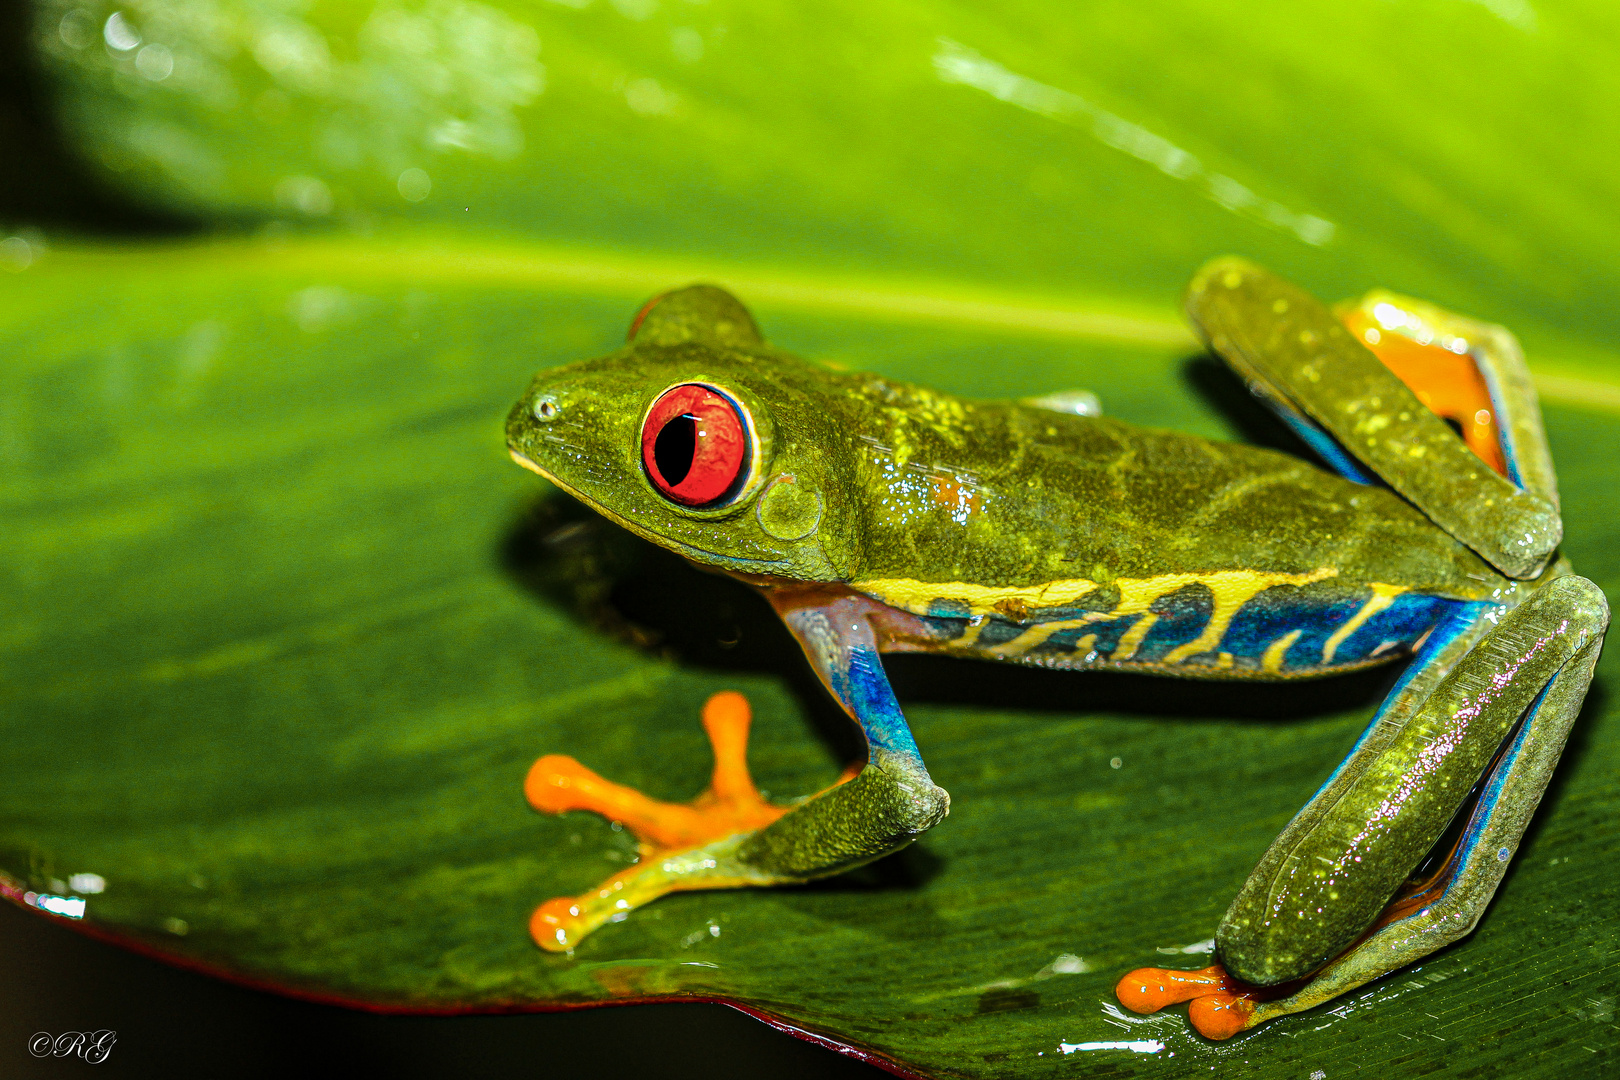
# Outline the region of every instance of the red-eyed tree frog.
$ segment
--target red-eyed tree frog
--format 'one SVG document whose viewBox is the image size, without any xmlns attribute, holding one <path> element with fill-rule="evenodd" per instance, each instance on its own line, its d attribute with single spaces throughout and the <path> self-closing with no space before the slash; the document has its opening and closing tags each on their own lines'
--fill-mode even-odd
<svg viewBox="0 0 1620 1080">
<path fill-rule="evenodd" d="M 791 807 L 761 799 L 745 766 L 748 702 L 731 692 L 713 697 L 702 716 L 717 757 L 711 789 L 692 804 L 664 804 L 598 777 L 573 759 L 549 754 L 530 770 L 526 792 L 539 810 L 592 809 L 623 823 L 641 840 L 641 861 L 584 896 L 552 899 L 535 911 L 530 930 L 541 947 L 558 951 L 668 891 L 799 882 L 840 872 L 895 851 L 944 819 L 951 800 L 933 781 L 883 671 L 881 653 L 922 651 L 1056 668 L 1111 668 L 1219 680 L 1299 680 L 1407 658 L 1410 663 L 1354 748 L 1260 858 L 1215 931 L 1217 965 L 1195 973 L 1138 969 L 1117 986 L 1122 1003 L 1141 1012 L 1188 1000 L 1194 1026 L 1216 1039 L 1329 1000 L 1468 934 L 1484 911 L 1550 778 L 1591 678 L 1609 618 L 1604 595 L 1559 557 L 1559 499 L 1534 392 L 1516 342 L 1507 331 L 1381 291 L 1335 313 L 1303 291 L 1240 259 L 1218 259 L 1195 275 L 1185 301 L 1194 328 L 1319 459 L 1133 426 L 1099 415 L 1085 393 L 1022 401 L 973 401 L 872 375 L 829 371 L 770 347 L 738 300 L 710 285 L 659 295 L 634 318 L 627 346 L 609 356 L 540 373 L 509 415 L 511 456 L 629 531 L 760 589 L 798 640 L 821 681 L 864 734 L 869 754 L 832 787 Z"/>
</svg>

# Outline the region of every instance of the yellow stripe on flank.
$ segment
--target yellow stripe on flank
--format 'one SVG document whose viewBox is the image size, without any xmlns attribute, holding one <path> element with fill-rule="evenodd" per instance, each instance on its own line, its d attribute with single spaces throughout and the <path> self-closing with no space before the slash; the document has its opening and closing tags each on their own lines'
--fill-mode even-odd
<svg viewBox="0 0 1620 1080">
<path fill-rule="evenodd" d="M 1234 658 L 1232 654 L 1228 652 L 1220 652 L 1217 657 L 1217 660 L 1214 666 L 1216 670 L 1227 670 L 1233 668 Z"/>
<path fill-rule="evenodd" d="M 1238 610 L 1261 591 L 1280 585 L 1304 586 L 1336 575 L 1337 569 L 1322 568 L 1307 574 L 1268 573 L 1251 571 L 1226 571 L 1203 576 L 1199 579 L 1212 590 L 1213 606 L 1209 620 L 1201 634 L 1195 639 L 1177 647 L 1165 655 L 1162 662 L 1168 664 L 1179 663 L 1192 656 L 1211 651 L 1219 645 Z"/>
<path fill-rule="evenodd" d="M 854 588 L 888 605 L 920 615 L 928 615 L 938 601 L 947 600 L 967 604 L 969 616 L 1005 615 L 1017 607 L 1032 609 L 1061 607 L 1069 605 L 1097 589 L 1097 583 L 1084 579 L 1065 579 L 1029 586 L 985 586 L 961 582 L 928 582 L 902 578 L 859 581 L 852 583 Z"/>
<path fill-rule="evenodd" d="M 1020 655 L 1044 643 L 1054 634 L 1062 630 L 1076 628 L 1101 620 L 1113 618 L 1112 614 L 1091 613 L 1075 619 L 1032 624 L 1015 638 L 984 650 L 993 655 L 1008 657 Z"/>
<path fill-rule="evenodd" d="M 1205 584 L 1213 593 L 1210 619 L 1198 637 L 1171 650 L 1161 662 L 1172 664 L 1214 649 L 1220 643 L 1238 610 L 1261 591 L 1280 585 L 1303 586 L 1338 575 L 1336 568 L 1324 567 L 1304 574 L 1243 570 L 1174 574 L 1144 579 L 1118 578 L 1112 584 L 1119 592 L 1119 602 L 1110 610 L 1031 625 L 1015 638 L 985 650 L 998 657 L 1015 658 L 1044 643 L 1057 631 L 1143 614 L 1157 600 L 1192 584 Z M 1027 622 L 1032 611 L 1068 606 L 1099 589 L 1098 583 L 1083 579 L 1065 579 L 1032 586 L 988 586 L 959 582 L 925 582 L 912 579 L 876 579 L 853 582 L 854 588 L 888 605 L 925 616 L 943 601 L 966 605 L 970 616 L 966 634 L 952 643 L 955 647 L 972 646 L 988 617 L 993 614 L 1018 622 Z M 1126 633 L 1109 659 L 1120 661 L 1132 658 L 1158 616 L 1137 621 Z"/>
<path fill-rule="evenodd" d="M 998 614 L 1008 617 L 1018 608 L 1033 609 L 1065 607 L 1099 589 L 1099 583 L 1085 579 L 1062 579 L 1029 586 L 990 586 L 961 582 L 932 582 L 898 578 L 861 580 L 850 584 L 856 589 L 888 605 L 920 615 L 928 615 L 938 601 L 954 601 L 966 605 L 970 616 Z M 1105 615 L 1117 617 L 1142 611 L 1155 600 L 1193 583 L 1206 583 L 1219 598 L 1235 598 L 1240 592 L 1246 600 L 1265 588 L 1280 584 L 1304 585 L 1338 575 L 1337 569 L 1325 567 L 1303 574 L 1240 570 L 1173 574 L 1144 579 L 1118 578 L 1112 584 L 1120 590 L 1120 604 Z"/>
<path fill-rule="evenodd" d="M 1331 663 L 1339 646 L 1376 614 L 1390 607 L 1396 597 L 1410 589 L 1406 587 L 1379 583 L 1370 583 L 1372 597 L 1346 622 L 1335 631 L 1324 643 L 1322 654 L 1323 665 Z"/>
<path fill-rule="evenodd" d="M 1110 656 L 1111 661 L 1126 661 L 1132 659 L 1142 642 L 1158 619 L 1158 614 L 1146 612 L 1131 626 L 1121 638 L 1115 650 Z"/>
<path fill-rule="evenodd" d="M 1273 642 L 1265 649 L 1261 662 L 1262 671 L 1275 674 L 1280 672 L 1288 649 L 1299 639 L 1303 632 L 1301 628 L 1296 628 Z"/>
</svg>

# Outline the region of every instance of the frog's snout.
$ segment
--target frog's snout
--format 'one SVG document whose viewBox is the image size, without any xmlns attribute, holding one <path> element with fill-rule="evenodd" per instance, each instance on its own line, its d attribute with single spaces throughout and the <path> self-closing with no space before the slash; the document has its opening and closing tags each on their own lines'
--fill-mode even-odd
<svg viewBox="0 0 1620 1080">
<path fill-rule="evenodd" d="M 541 447 L 545 431 L 563 416 L 566 402 L 563 395 L 550 387 L 532 390 L 517 401 L 509 413 L 506 423 L 506 441 L 509 452 L 515 463 L 545 476 L 538 460 L 542 455 L 537 452 Z"/>
<path fill-rule="evenodd" d="M 578 405 L 566 387 L 553 384 L 533 386 L 514 405 L 507 419 L 506 431 L 508 447 L 512 452 L 533 459 L 538 440 L 544 439 L 546 429 L 555 429 L 558 424 L 574 418 Z"/>
<path fill-rule="evenodd" d="M 539 379 L 514 403 L 507 417 L 505 431 L 507 448 L 514 462 L 573 492 L 579 479 L 590 479 L 599 470 L 615 434 L 611 410 L 605 410 L 593 387 L 576 378 Z"/>
</svg>

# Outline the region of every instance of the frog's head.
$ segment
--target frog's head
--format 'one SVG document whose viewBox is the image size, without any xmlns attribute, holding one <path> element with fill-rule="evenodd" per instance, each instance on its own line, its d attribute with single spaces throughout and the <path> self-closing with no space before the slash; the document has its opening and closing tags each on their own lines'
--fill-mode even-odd
<svg viewBox="0 0 1620 1080">
<path fill-rule="evenodd" d="M 507 442 L 513 458 L 639 535 L 703 564 L 728 570 L 818 581 L 845 580 L 855 557 L 850 545 L 849 454 L 838 451 L 854 438 L 848 422 L 841 422 L 839 376 L 768 347 L 744 305 L 719 287 L 697 285 L 661 295 L 644 306 L 630 325 L 628 347 L 602 358 L 540 373 L 508 416 Z"/>
</svg>

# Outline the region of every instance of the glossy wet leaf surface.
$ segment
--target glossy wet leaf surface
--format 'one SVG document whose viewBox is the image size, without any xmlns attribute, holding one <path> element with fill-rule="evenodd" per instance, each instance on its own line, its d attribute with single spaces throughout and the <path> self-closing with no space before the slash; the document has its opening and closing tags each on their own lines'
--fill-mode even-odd
<svg viewBox="0 0 1620 1080">
<path fill-rule="evenodd" d="M 630 838 L 586 813 L 547 819 L 526 808 L 520 780 L 540 753 L 572 753 L 606 776 L 673 800 L 697 794 L 710 765 L 697 711 L 710 692 L 736 687 L 755 703 L 754 775 L 778 799 L 825 786 L 852 750 L 851 734 L 814 687 L 789 638 L 747 590 L 696 572 L 597 521 L 508 462 L 500 442 L 500 418 L 534 369 L 611 348 L 637 304 L 638 281 L 526 288 L 389 270 L 392 259 L 297 246 L 61 255 L 10 281 L 1 325 L 5 627 L 0 632 L 0 867 L 21 887 L 58 894 L 76 873 L 104 877 L 84 916 L 97 929 L 173 956 L 294 991 L 408 1010 L 508 1009 L 673 997 L 729 999 L 915 1070 L 940 1076 L 1199 1075 L 1243 1061 L 1259 1075 L 1390 1075 L 1441 1066 L 1473 1075 L 1565 1075 L 1613 1060 L 1620 952 L 1611 870 L 1620 792 L 1614 661 L 1606 660 L 1565 762 L 1504 887 L 1475 937 L 1339 1003 L 1218 1046 L 1190 1034 L 1180 1011 L 1147 1021 L 1118 1013 L 1110 989 L 1122 971 L 1146 964 L 1189 967 L 1255 857 L 1356 738 L 1384 676 L 1269 689 L 1040 672 L 940 659 L 891 665 L 932 774 L 954 795 L 951 818 L 907 852 L 860 873 L 802 888 L 674 895 L 587 939 L 572 957 L 540 953 L 525 932 L 535 902 L 592 885 L 632 857 Z M 972 394 L 1026 394 L 1090 385 L 1114 416 L 1219 435 L 1278 440 L 1219 371 L 1181 349 L 850 317 L 787 302 L 755 308 L 771 338 L 794 350 Z M 1620 419 L 1554 403 L 1547 412 L 1575 565 L 1610 590 L 1620 581 L 1615 505 Z"/>
<path fill-rule="evenodd" d="M 1227 250 L 1250 256 L 1328 295 L 1348 295 L 1373 282 L 1511 322 L 1528 339 L 1560 334 L 1599 354 L 1616 338 L 1620 237 L 1612 179 L 1620 162 L 1617 8 L 1597 0 L 1550 5 L 1523 0 L 1356 0 L 1330 5 L 1179 0 L 1147 6 L 1111 1 L 1008 0 L 993 7 L 949 1 L 637 0 L 36 0 L 35 45 L 68 134 L 114 185 L 210 221 L 271 213 L 289 222 L 366 229 L 409 223 L 476 235 L 779 263 L 826 274 L 878 270 L 950 283 L 976 282 L 1064 297 L 1100 295 L 1170 306 L 1194 266 Z"/>
<path fill-rule="evenodd" d="M 890 669 L 934 777 L 954 795 L 952 817 L 912 849 L 863 872 L 804 888 L 673 896 L 590 938 L 569 958 L 539 953 L 524 932 L 532 905 L 623 868 L 632 843 L 591 815 L 541 818 L 520 797 L 528 763 L 556 751 L 665 799 L 696 795 L 710 765 L 697 710 L 715 689 L 741 688 L 756 705 L 752 764 L 779 799 L 823 787 L 855 748 L 785 634 L 751 593 L 682 566 L 587 516 L 506 460 L 499 421 L 533 370 L 613 348 L 642 298 L 697 278 L 732 284 L 779 344 L 831 362 L 988 397 L 1093 387 L 1111 414 L 1134 421 L 1287 446 L 1218 367 L 1196 360 L 1172 309 L 1189 273 L 1217 253 L 1253 256 L 1331 298 L 1383 284 L 1512 326 L 1543 383 L 1572 560 L 1612 595 L 1620 577 L 1617 149 L 1613 5 L 1364 0 L 1338 5 L 899 2 L 849 5 L 670 1 L 36 0 L 33 41 L 67 140 L 109 188 L 212 224 L 251 225 L 259 241 L 108 253 L 1 240 L 0 307 L 0 867 L 19 888 L 66 893 L 75 873 L 103 876 L 85 923 L 161 953 L 302 993 L 409 1010 L 506 1009 L 686 996 L 732 1000 L 921 1073 L 964 1076 L 1089 1075 L 1589 1075 L 1614 1070 L 1620 946 L 1613 867 L 1620 769 L 1614 659 L 1605 660 L 1560 772 L 1505 884 L 1475 937 L 1337 1004 L 1216 1047 L 1189 1033 L 1180 1010 L 1148 1022 L 1113 1011 L 1112 982 L 1142 964 L 1189 967 L 1255 857 L 1352 743 L 1388 675 L 1283 688 L 1237 688 L 911 660 Z"/>
</svg>

